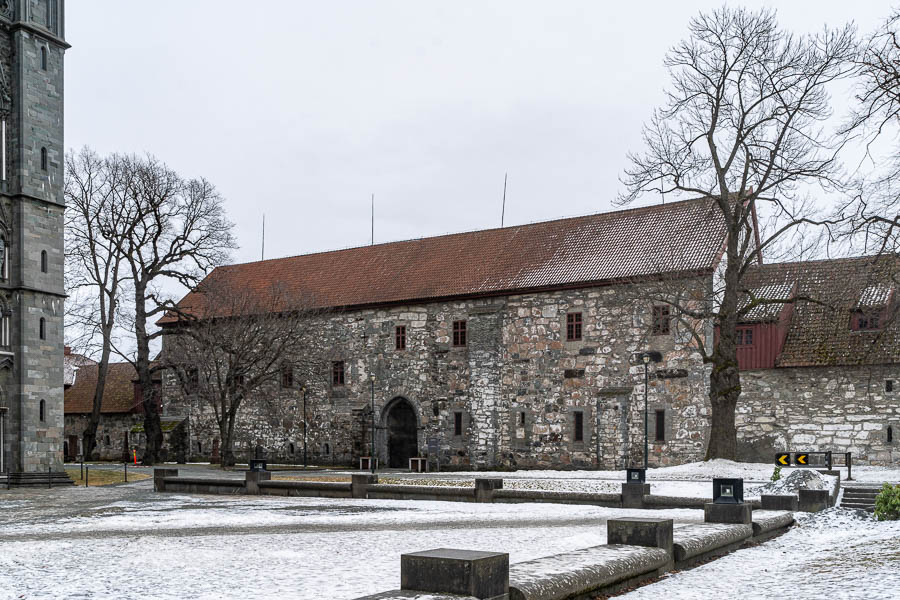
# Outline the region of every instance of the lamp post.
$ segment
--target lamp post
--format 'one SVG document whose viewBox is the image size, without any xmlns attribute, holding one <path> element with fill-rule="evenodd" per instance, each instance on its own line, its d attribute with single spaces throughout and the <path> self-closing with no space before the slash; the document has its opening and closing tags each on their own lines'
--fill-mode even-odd
<svg viewBox="0 0 900 600">
<path fill-rule="evenodd" d="M 301 387 L 303 402 L 303 412 L 304 434 L 304 471 L 308 468 L 307 458 L 308 456 L 307 452 L 308 446 L 308 436 L 307 434 L 308 430 L 307 411 L 306 390 L 306 386 Z"/>
<path fill-rule="evenodd" d="M 643 353 L 642 358 L 644 366 L 644 466 L 645 471 L 648 467 L 648 385 L 648 368 L 650 360 L 650 357 L 648 353 Z"/>
<path fill-rule="evenodd" d="M 657 363 L 662 362 L 662 354 L 657 351 L 647 351 L 643 352 L 632 354 L 631 364 L 642 363 L 644 367 L 644 462 L 643 467 L 646 471 L 648 467 L 649 446 L 648 437 L 649 428 L 648 415 L 648 395 L 649 379 L 648 372 L 650 362 Z"/>
<path fill-rule="evenodd" d="M 370 463 L 371 473 L 375 474 L 375 401 L 374 392 L 375 374 L 370 375 L 371 401 L 371 431 L 370 435 L 371 439 L 371 446 Z"/>
</svg>

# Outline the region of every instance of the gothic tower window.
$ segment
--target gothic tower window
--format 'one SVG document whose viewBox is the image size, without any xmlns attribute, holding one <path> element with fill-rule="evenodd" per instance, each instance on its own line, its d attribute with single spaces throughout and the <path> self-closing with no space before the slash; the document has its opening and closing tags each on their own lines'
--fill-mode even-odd
<svg viewBox="0 0 900 600">
<path fill-rule="evenodd" d="M 45 318 L 41 317 L 39 323 L 39 336 L 41 340 L 47 339 L 46 338 L 46 323 Z"/>
<path fill-rule="evenodd" d="M 10 346 L 10 327 L 11 323 L 10 314 L 4 310 L 2 316 L 0 319 L 0 346 L 7 348 Z"/>
<path fill-rule="evenodd" d="M 48 256 L 46 250 L 41 251 L 41 257 L 40 261 L 41 267 L 41 272 L 46 273 L 48 272 Z"/>
<path fill-rule="evenodd" d="M 48 69 L 48 54 L 46 46 L 41 46 L 41 69 L 45 71 Z"/>
<path fill-rule="evenodd" d="M 40 163 L 42 171 L 48 171 L 48 153 L 46 147 L 42 147 L 40 154 Z"/>
<path fill-rule="evenodd" d="M 0 279 L 4 279 L 4 280 L 8 278 L 8 250 L 6 240 L 4 236 L 0 236 Z"/>
</svg>

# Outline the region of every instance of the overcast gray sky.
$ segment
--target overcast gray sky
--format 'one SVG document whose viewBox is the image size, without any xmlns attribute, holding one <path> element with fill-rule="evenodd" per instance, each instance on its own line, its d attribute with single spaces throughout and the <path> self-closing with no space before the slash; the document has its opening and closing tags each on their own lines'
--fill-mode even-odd
<svg viewBox="0 0 900 600">
<path fill-rule="evenodd" d="M 185 175 L 208 177 L 225 196 L 241 247 L 234 255 L 237 262 L 259 259 L 262 214 L 266 214 L 266 258 L 368 244 L 370 235 L 369 196 L 375 194 L 375 241 L 381 242 L 499 226 L 504 172 L 509 172 L 506 225 L 610 210 L 628 150 L 641 150 L 640 128 L 660 102 L 667 78 L 661 64 L 666 50 L 686 35 L 687 22 L 697 11 L 722 5 L 714 1 L 569 2 L 291 1 L 175 0 L 69 0 L 67 8 L 66 115 L 66 146 L 154 154 Z M 799 33 L 854 21 L 867 32 L 889 13 L 890 2 L 798 1 L 742 3 L 748 6 L 777 6 L 780 23 Z"/>
</svg>

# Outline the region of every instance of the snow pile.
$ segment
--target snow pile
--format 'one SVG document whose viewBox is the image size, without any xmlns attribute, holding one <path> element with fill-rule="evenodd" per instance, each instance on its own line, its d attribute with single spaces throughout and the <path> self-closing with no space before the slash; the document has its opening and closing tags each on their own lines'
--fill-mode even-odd
<svg viewBox="0 0 900 600">
<path fill-rule="evenodd" d="M 762 486 L 757 487 L 752 490 L 752 495 L 775 494 L 773 495 L 796 494 L 799 489 L 826 490 L 831 491 L 834 487 L 834 477 L 823 475 L 814 470 L 796 470 L 776 481 Z"/>
<path fill-rule="evenodd" d="M 688 463 L 676 466 L 652 469 L 648 471 L 648 479 L 710 480 L 714 478 L 739 478 L 747 480 L 763 481 L 769 479 L 773 469 L 771 465 L 759 463 L 743 463 L 722 459 L 714 459 L 709 461 Z"/>
<path fill-rule="evenodd" d="M 861 509 L 853 509 L 833 507 L 816 513 L 795 513 L 795 521 L 800 526 L 819 530 L 836 529 L 857 529 L 868 524 L 878 522 L 873 514 Z"/>
</svg>

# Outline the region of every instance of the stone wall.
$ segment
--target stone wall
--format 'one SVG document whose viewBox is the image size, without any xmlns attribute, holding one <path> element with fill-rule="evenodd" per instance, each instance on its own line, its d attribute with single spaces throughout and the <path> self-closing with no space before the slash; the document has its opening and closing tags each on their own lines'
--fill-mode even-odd
<svg viewBox="0 0 900 600">
<path fill-rule="evenodd" d="M 143 424 L 143 415 L 134 413 L 119 413 L 115 414 L 102 414 L 96 438 L 95 456 L 85 458 L 88 460 L 98 460 L 121 461 L 124 455 L 130 462 L 135 441 L 131 433 L 132 427 Z M 82 436 L 89 422 L 89 414 L 65 414 L 65 439 L 67 444 L 71 443 L 71 436 L 78 437 L 78 445 L 74 453 L 70 448 L 70 454 L 80 454 Z"/>
<path fill-rule="evenodd" d="M 882 465 L 897 464 L 900 459 L 897 436 L 900 431 L 900 365 L 895 366 L 787 368 L 746 371 L 741 374 L 742 395 L 737 409 L 737 419 L 740 460 L 772 462 L 776 451 L 818 451 L 851 452 L 854 463 Z M 892 427 L 893 441 L 888 443 L 887 427 Z M 892 391 L 886 391 L 888 379 L 892 382 Z"/>
<path fill-rule="evenodd" d="M 349 464 L 369 453 L 372 391 L 374 387 L 377 452 L 383 466 L 388 461 L 390 411 L 406 400 L 416 414 L 418 453 L 445 468 L 480 469 L 499 467 L 612 468 L 639 462 L 643 451 L 644 368 L 629 365 L 630 354 L 650 347 L 664 353 L 667 378 L 659 379 L 651 372 L 648 400 L 651 418 L 650 464 L 667 464 L 702 458 L 707 423 L 706 370 L 697 354 L 671 334 L 650 336 L 651 309 L 635 286 L 623 285 L 337 313 L 321 317 L 317 331 L 325 349 L 323 375 L 297 376 L 293 389 L 281 389 L 275 384 L 258 396 L 267 400 L 246 403 L 238 429 L 236 448 L 239 458 L 250 456 L 257 442 L 266 448 L 270 461 L 303 462 L 302 385 L 306 384 L 309 462 L 316 464 Z M 164 409 L 167 414 L 189 416 L 193 460 L 209 458 L 219 435 L 209 410 L 191 396 L 185 397 L 171 372 L 164 379 Z M 566 312 L 583 313 L 583 339 L 574 343 L 565 341 Z M 468 345 L 452 346 L 453 321 L 467 320 Z M 331 386 L 330 363 L 336 360 L 345 361 L 345 386 Z M 665 441 L 654 441 L 656 410 L 665 411 Z M 406 325 L 407 349 L 395 350 L 394 331 L 398 325 Z M 583 440 L 575 440 L 575 412 L 583 413 Z M 456 413 L 460 413 L 462 435 L 455 435 Z"/>
</svg>

